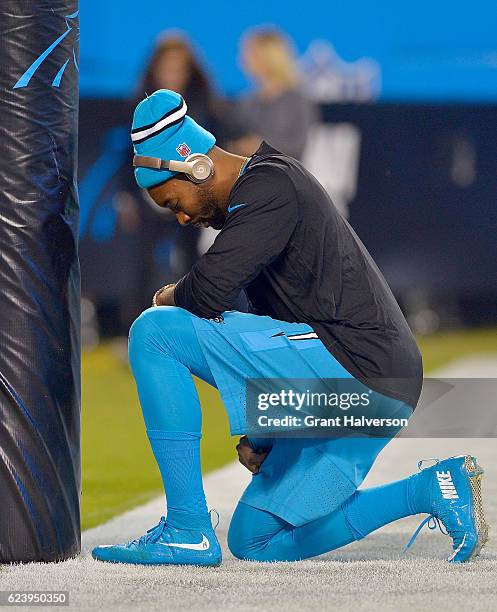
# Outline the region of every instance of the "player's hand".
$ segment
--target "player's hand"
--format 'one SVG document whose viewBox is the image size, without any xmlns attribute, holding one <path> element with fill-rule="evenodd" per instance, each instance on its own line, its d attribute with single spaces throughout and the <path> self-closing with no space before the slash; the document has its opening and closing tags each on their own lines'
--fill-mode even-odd
<svg viewBox="0 0 497 612">
<path fill-rule="evenodd" d="M 267 456 L 269 452 L 256 452 L 251 446 L 246 435 L 240 438 L 240 439 L 236 449 L 237 450 L 240 463 L 246 467 L 251 473 L 256 474 L 258 473 L 261 465 Z"/>
<path fill-rule="evenodd" d="M 152 302 L 152 306 L 175 306 L 174 297 L 174 293 L 175 283 L 169 284 L 159 289 L 154 295 Z"/>
</svg>

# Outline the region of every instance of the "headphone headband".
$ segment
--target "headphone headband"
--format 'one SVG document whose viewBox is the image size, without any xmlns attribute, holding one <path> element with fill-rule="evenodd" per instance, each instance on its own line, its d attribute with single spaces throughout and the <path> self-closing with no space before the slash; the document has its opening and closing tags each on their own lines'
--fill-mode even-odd
<svg viewBox="0 0 497 612">
<path fill-rule="evenodd" d="M 157 170 L 168 169 L 168 162 L 159 158 L 152 157 L 146 156 L 134 155 L 133 162 L 133 167 L 140 167 L 153 169 Z"/>
</svg>

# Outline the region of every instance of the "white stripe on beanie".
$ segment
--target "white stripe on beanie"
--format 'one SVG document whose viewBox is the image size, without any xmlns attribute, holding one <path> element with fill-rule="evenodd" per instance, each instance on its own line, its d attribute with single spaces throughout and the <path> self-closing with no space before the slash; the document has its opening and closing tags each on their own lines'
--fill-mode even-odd
<svg viewBox="0 0 497 612">
<path fill-rule="evenodd" d="M 145 139 L 164 129 L 169 125 L 181 119 L 186 115 L 187 111 L 187 106 L 185 101 L 183 99 L 183 103 L 180 109 L 160 120 L 152 126 L 140 131 L 135 132 L 131 134 L 131 138 L 133 143 L 137 141 Z"/>
</svg>

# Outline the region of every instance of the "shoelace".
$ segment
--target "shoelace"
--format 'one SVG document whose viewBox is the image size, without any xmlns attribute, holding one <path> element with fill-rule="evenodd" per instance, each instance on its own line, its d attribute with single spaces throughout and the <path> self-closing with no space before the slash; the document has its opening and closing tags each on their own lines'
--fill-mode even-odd
<svg viewBox="0 0 497 612">
<path fill-rule="evenodd" d="M 403 553 L 407 552 L 413 544 L 420 532 L 427 523 L 428 527 L 431 531 L 437 528 L 439 528 L 442 534 L 449 535 L 445 528 L 441 522 L 437 517 L 431 514 L 422 521 L 405 547 Z M 419 460 L 417 466 L 419 471 L 422 471 L 424 463 L 432 461 L 436 464 L 440 462 L 439 458 L 432 457 L 428 458 Z"/>
<path fill-rule="evenodd" d="M 155 541 L 161 536 L 166 524 L 166 517 L 162 516 L 159 523 L 155 526 L 150 529 L 142 536 L 135 542 L 141 544 L 146 544 L 151 541 Z"/>
<path fill-rule="evenodd" d="M 422 529 L 426 523 L 428 527 L 431 531 L 437 528 L 439 528 L 442 534 L 449 535 L 447 531 L 441 522 L 435 515 L 430 515 L 424 519 L 418 527 L 408 543 L 404 548 L 403 553 L 406 553 L 412 545 Z"/>
<path fill-rule="evenodd" d="M 150 529 L 143 535 L 139 538 L 131 541 L 130 544 L 140 545 L 145 544 L 151 541 L 155 542 L 155 541 L 159 539 L 163 532 L 166 526 L 166 517 L 162 516 L 158 524 Z M 215 513 L 217 521 L 213 528 L 215 530 L 219 524 L 220 520 L 220 516 L 216 509 L 210 509 L 209 514 L 212 518 L 212 513 Z"/>
<path fill-rule="evenodd" d="M 428 524 L 428 528 L 432 530 L 436 529 L 437 525 L 440 531 L 443 535 L 447 535 L 453 538 L 456 538 L 456 532 L 450 533 L 445 526 L 444 515 L 438 517 L 432 514 L 431 514 L 423 520 L 416 530 L 408 543 L 404 548 L 403 553 L 406 553 L 412 545 L 426 523 Z M 431 461 L 435 462 L 435 465 L 440 462 L 440 459 L 431 457 L 433 458 L 423 459 L 418 462 L 418 469 L 421 471 L 425 462 Z"/>
<path fill-rule="evenodd" d="M 209 515 L 211 519 L 211 524 L 212 522 L 212 513 L 215 513 L 217 520 L 216 524 L 212 526 L 215 531 L 218 526 L 220 521 L 220 516 L 217 510 L 213 508 L 209 511 Z"/>
<path fill-rule="evenodd" d="M 440 463 L 440 459 L 439 459 L 435 457 L 429 457 L 431 458 L 422 459 L 418 461 L 417 466 L 419 471 L 421 471 L 425 468 L 422 467 L 424 463 L 432 461 L 435 465 L 439 463 Z"/>
<path fill-rule="evenodd" d="M 166 526 L 166 517 L 162 516 L 158 524 L 150 529 L 143 535 L 139 538 L 129 543 L 138 544 L 136 545 L 146 544 L 151 541 L 155 542 L 155 541 L 159 539 L 163 532 Z M 212 518 L 212 513 L 215 513 L 217 521 L 213 528 L 215 530 L 219 524 L 220 520 L 220 516 L 216 509 L 210 509 L 209 514 Z"/>
</svg>

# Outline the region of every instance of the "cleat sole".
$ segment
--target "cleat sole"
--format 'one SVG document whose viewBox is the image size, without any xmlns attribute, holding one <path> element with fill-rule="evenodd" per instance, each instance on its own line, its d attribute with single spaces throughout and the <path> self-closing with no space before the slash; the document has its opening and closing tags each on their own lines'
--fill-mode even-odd
<svg viewBox="0 0 497 612">
<path fill-rule="evenodd" d="M 473 513 L 475 520 L 477 531 L 477 542 L 467 561 L 475 558 L 479 556 L 488 539 L 489 526 L 486 520 L 483 502 L 482 487 L 482 480 L 484 473 L 483 467 L 479 466 L 475 457 L 466 454 L 464 462 L 464 467 L 469 479 L 472 494 L 473 508 Z"/>
</svg>

